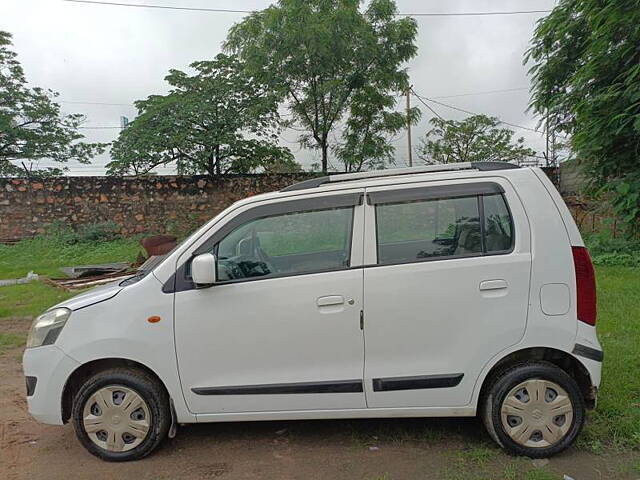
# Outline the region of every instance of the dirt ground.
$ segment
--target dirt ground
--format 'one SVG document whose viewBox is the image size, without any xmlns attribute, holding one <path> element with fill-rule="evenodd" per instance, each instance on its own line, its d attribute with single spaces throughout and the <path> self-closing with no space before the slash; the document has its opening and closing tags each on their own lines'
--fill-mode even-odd
<svg viewBox="0 0 640 480">
<path fill-rule="evenodd" d="M 574 448 L 547 461 L 538 462 L 506 455 L 490 442 L 476 419 L 412 419 L 333 421 L 266 422 L 193 425 L 179 427 L 177 438 L 165 442 L 158 451 L 142 461 L 119 464 L 103 462 L 86 452 L 77 441 L 72 427 L 40 425 L 31 418 L 26 409 L 24 382 L 21 369 L 22 348 L 12 348 L 0 353 L 0 479 L 83 479 L 122 478 L 137 479 L 311 479 L 467 479 L 482 478 L 540 480 L 569 477 L 575 480 L 640 479 L 631 466 L 639 460 L 635 455 L 597 455 Z M 14 319 L 0 322 L 0 332 L 27 333 L 29 319 Z"/>
</svg>

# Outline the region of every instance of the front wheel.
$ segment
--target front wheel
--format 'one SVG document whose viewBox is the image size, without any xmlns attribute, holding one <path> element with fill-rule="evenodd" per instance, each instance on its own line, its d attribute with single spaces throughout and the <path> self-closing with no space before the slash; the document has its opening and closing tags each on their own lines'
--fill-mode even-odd
<svg viewBox="0 0 640 480">
<path fill-rule="evenodd" d="M 166 437 L 171 421 L 168 397 L 164 388 L 156 379 L 141 371 L 120 368 L 102 371 L 88 379 L 74 397 L 72 416 L 76 434 L 83 445 L 89 452 L 107 461 L 123 461 L 139 459 L 149 454 Z"/>
<path fill-rule="evenodd" d="M 555 365 L 541 362 L 520 365 L 505 372 L 493 383 L 484 402 L 482 417 L 488 432 L 497 443 L 514 454 L 537 458 L 549 457 L 565 449 L 572 444 L 583 426 L 585 415 L 584 399 L 575 381 L 566 373 Z"/>
</svg>

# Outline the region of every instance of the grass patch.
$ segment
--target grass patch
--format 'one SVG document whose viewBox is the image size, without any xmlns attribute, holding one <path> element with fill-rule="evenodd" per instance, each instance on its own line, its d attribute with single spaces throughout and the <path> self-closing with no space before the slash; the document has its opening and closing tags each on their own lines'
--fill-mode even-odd
<svg viewBox="0 0 640 480">
<path fill-rule="evenodd" d="M 84 242 L 69 244 L 61 238 L 53 236 L 42 236 L 20 242 L 12 246 L 0 245 L 0 279 L 18 278 L 23 277 L 30 271 L 43 275 L 55 277 L 63 276 L 59 269 L 60 267 L 86 264 L 105 263 L 120 261 L 134 262 L 139 252 L 143 251 L 137 238 L 121 238 L 106 242 Z"/>
<path fill-rule="evenodd" d="M 103 231 L 102 226 L 98 225 L 80 232 L 75 232 L 59 229 L 49 234 L 31 239 L 24 240 L 12 246 L 0 244 L 0 279 L 21 278 L 31 271 L 41 275 L 53 277 L 63 277 L 60 267 L 77 265 L 107 263 L 121 261 L 133 262 L 142 250 L 138 238 L 113 238 L 106 240 L 111 233 Z M 26 284 L 0 287 L 0 318 L 12 316 L 36 316 L 52 306 L 75 295 L 40 282 L 33 282 Z"/>
<path fill-rule="evenodd" d="M 557 474 L 541 469 L 532 469 L 525 473 L 524 480 L 561 480 L 564 476 Z"/>
<path fill-rule="evenodd" d="M 553 460 L 547 465 L 540 467 L 535 466 L 530 458 L 524 457 L 515 457 L 506 453 L 498 447 L 493 448 L 481 447 L 469 447 L 463 452 L 451 453 L 447 464 L 439 473 L 438 477 L 447 480 L 560 480 L 564 478 L 565 468 L 559 465 L 555 465 Z M 605 478 L 619 478 L 617 476 Z"/>
<path fill-rule="evenodd" d="M 493 460 L 497 457 L 499 450 L 494 447 L 489 447 L 485 445 L 475 445 L 466 450 L 461 451 L 458 455 L 467 462 L 477 466 L 481 466 L 486 464 Z"/>
<path fill-rule="evenodd" d="M 0 318 L 10 317 L 34 316 L 38 315 L 50 307 L 75 295 L 75 293 L 70 293 L 43 283 L 36 281 L 28 284 L 0 287 Z"/>
<path fill-rule="evenodd" d="M 590 413 L 586 427 L 579 439 L 579 445 L 597 452 L 609 447 L 623 450 L 640 447 L 640 367 L 640 272 L 636 268 L 613 267 L 597 267 L 599 320 L 597 325 L 599 338 L 605 352 L 602 381 L 597 409 Z"/>
<path fill-rule="evenodd" d="M 11 348 L 23 346 L 26 341 L 26 336 L 18 334 L 10 333 L 0 333 L 0 353 Z"/>
<path fill-rule="evenodd" d="M 563 475 L 551 472 L 547 467 L 538 468 L 533 465 L 530 459 L 523 457 L 512 457 L 503 452 L 498 448 L 492 449 L 484 447 L 472 447 L 462 452 L 458 452 L 450 457 L 451 459 L 440 473 L 439 477 L 448 480 L 561 480 Z"/>
</svg>

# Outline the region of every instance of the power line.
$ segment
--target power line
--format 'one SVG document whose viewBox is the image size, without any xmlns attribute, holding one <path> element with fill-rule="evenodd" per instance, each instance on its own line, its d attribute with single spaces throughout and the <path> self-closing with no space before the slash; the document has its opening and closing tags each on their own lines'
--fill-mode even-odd
<svg viewBox="0 0 640 480">
<path fill-rule="evenodd" d="M 430 97 L 433 99 L 442 99 L 472 96 L 490 94 L 519 91 L 528 90 L 530 87 L 522 87 L 518 88 L 504 89 L 474 92 L 441 96 Z M 54 100 L 58 103 L 70 104 L 85 105 L 116 106 L 135 107 L 134 103 L 120 103 L 102 102 L 80 101 L 57 100 Z M 291 116 L 292 114 L 287 112 L 279 113 L 281 117 Z M 398 97 L 404 97 L 404 94 L 399 94 Z"/>
<path fill-rule="evenodd" d="M 73 3 L 116 6 L 159 9 L 189 11 L 227 13 L 255 13 L 255 10 L 226 9 L 202 7 L 183 7 L 167 5 L 149 4 L 134 4 L 128 3 L 93 0 L 64 0 L 62 1 Z M 533 14 L 548 13 L 552 10 L 522 10 L 518 11 L 504 11 L 482 12 L 427 12 L 405 13 L 397 13 L 396 16 L 440 17 L 449 16 L 485 16 L 506 15 Z"/>
<path fill-rule="evenodd" d="M 424 101 L 420 95 L 418 95 L 412 88 L 412 91 L 418 100 L 437 116 L 442 120 L 446 120 L 442 116 L 438 114 L 435 110 Z M 441 102 L 436 102 L 425 97 L 424 96 L 425 100 L 434 102 L 447 107 L 473 115 L 479 115 L 476 113 L 465 110 L 449 105 L 445 104 Z M 498 123 L 505 124 L 517 128 L 529 130 L 539 133 L 538 131 L 522 126 L 503 121 L 498 118 Z M 534 154 L 529 156 L 540 159 L 546 159 L 546 157 Z"/>
<path fill-rule="evenodd" d="M 520 91 L 529 90 L 529 87 L 521 87 L 517 88 L 494 90 L 484 91 L 469 93 L 451 95 L 441 96 L 435 96 L 430 98 L 437 99 L 443 99 L 463 97 L 489 94 L 502 93 L 513 92 Z"/>
<path fill-rule="evenodd" d="M 504 11 L 482 12 L 463 12 L 421 13 L 398 13 L 397 16 L 412 16 L 431 17 L 454 16 L 487 16 L 510 15 L 527 14 L 550 13 L 552 10 L 524 10 L 522 11 Z"/>
<path fill-rule="evenodd" d="M 55 100 L 58 103 L 72 104 L 76 104 L 83 105 L 81 104 L 92 105 L 117 106 L 123 106 L 131 107 L 135 106 L 131 103 L 119 103 L 97 102 L 75 101 Z"/>
<path fill-rule="evenodd" d="M 441 102 L 422 96 L 418 95 L 414 90 L 413 92 L 417 97 L 429 102 L 437 104 L 448 108 L 458 111 L 471 115 L 479 115 L 479 113 L 467 110 L 451 105 Z M 537 133 L 543 133 L 538 130 L 527 127 L 520 125 L 515 124 L 498 119 L 499 123 L 511 126 L 515 128 L 531 131 Z"/>
<path fill-rule="evenodd" d="M 61 0 L 63 1 L 73 3 L 77 3 L 114 6 L 135 7 L 144 8 L 165 9 L 170 10 L 193 11 L 220 12 L 218 13 L 252 13 L 255 11 L 249 10 L 219 9 L 217 8 L 191 7 L 182 7 L 165 5 L 147 4 L 134 4 L 115 2 L 84 0 Z"/>
<path fill-rule="evenodd" d="M 120 129 L 123 127 L 119 126 L 80 126 L 79 129 Z"/>
<path fill-rule="evenodd" d="M 411 90 L 418 100 L 434 114 L 439 118 L 442 120 L 445 120 L 442 116 L 429 105 L 418 95 L 415 92 L 412 87 Z"/>
</svg>

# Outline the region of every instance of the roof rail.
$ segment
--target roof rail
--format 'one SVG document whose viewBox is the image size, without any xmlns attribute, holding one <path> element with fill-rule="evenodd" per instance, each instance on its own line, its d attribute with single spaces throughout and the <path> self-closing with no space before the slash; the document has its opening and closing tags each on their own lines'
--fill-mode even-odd
<svg viewBox="0 0 640 480">
<path fill-rule="evenodd" d="M 487 171 L 520 168 L 518 165 L 505 162 L 464 162 L 458 163 L 391 169 L 352 173 L 334 174 L 310 179 L 290 185 L 280 190 L 282 192 L 310 189 L 315 188 L 328 183 L 332 183 L 361 180 L 363 179 L 415 174 L 465 170 Z"/>
</svg>

